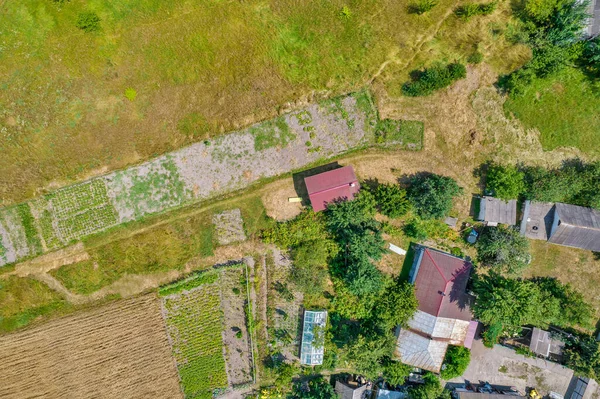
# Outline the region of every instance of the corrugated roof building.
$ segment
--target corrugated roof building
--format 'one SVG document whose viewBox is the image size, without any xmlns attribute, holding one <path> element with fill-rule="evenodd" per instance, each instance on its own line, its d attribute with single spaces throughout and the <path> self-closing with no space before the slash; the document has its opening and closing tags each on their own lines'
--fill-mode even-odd
<svg viewBox="0 0 600 399">
<path fill-rule="evenodd" d="M 416 250 L 415 257 L 409 276 L 409 281 L 415 284 L 416 297 L 419 303 L 418 309 L 413 317 L 408 323 L 408 328 L 398 330 L 398 336 L 395 354 L 403 363 L 434 372 L 440 371 L 448 345 L 459 345 L 464 346 L 465 342 L 473 342 L 469 334 L 474 335 L 476 329 L 470 328 L 472 316 L 469 306 L 469 298 L 465 291 L 472 267 L 471 263 L 465 260 L 431 248 L 419 246 Z"/>
<path fill-rule="evenodd" d="M 590 208 L 560 203 L 556 203 L 554 210 L 554 216 L 552 225 L 550 231 L 550 236 L 548 241 L 557 244 L 585 249 L 593 251 L 600 251 L 600 211 Z"/>
<path fill-rule="evenodd" d="M 478 219 L 487 222 L 487 225 L 492 226 L 500 224 L 511 225 L 515 225 L 517 221 L 517 200 L 512 200 L 506 201 L 493 197 L 485 196 L 480 199 L 480 206 Z"/>
<path fill-rule="evenodd" d="M 325 210 L 328 204 L 338 200 L 352 200 L 359 191 L 360 187 L 352 166 L 346 166 L 341 168 L 336 169 L 305 178 L 305 182 L 312 207 L 315 212 Z"/>
</svg>

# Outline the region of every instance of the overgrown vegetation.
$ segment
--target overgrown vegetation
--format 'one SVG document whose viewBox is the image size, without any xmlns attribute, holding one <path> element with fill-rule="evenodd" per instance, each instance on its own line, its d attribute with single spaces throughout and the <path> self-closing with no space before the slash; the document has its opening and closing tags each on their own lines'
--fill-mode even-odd
<svg viewBox="0 0 600 399">
<path fill-rule="evenodd" d="M 463 19 L 467 20 L 474 16 L 483 15 L 488 15 L 492 13 L 496 10 L 498 2 L 494 1 L 489 3 L 468 3 L 460 6 L 455 9 L 455 14 Z"/>
<path fill-rule="evenodd" d="M 509 335 L 519 332 L 521 326 L 530 325 L 541 327 L 546 327 L 551 324 L 563 327 L 572 327 L 577 326 L 590 327 L 592 312 L 590 305 L 585 302 L 581 294 L 575 291 L 568 285 L 564 285 L 555 279 L 542 278 L 525 280 L 509 278 L 492 271 L 487 275 L 476 277 L 474 284 L 474 290 L 477 295 L 475 302 L 472 308 L 476 317 L 488 327 L 484 337 L 484 342 L 489 346 L 494 345 L 501 334 Z"/>
<path fill-rule="evenodd" d="M 460 376 L 464 373 L 470 362 L 470 350 L 464 347 L 450 345 L 446 353 L 440 374 L 441 378 L 448 380 Z"/>
<path fill-rule="evenodd" d="M 437 90 L 447 87 L 456 81 L 466 77 L 466 70 L 465 66 L 459 63 L 453 63 L 446 65 L 435 65 L 420 71 L 413 71 L 411 81 L 405 83 L 402 87 L 402 93 L 407 96 L 413 97 L 430 95 Z"/>
<path fill-rule="evenodd" d="M 410 203 L 406 197 L 406 190 L 402 189 L 396 184 L 379 184 L 375 189 L 374 194 L 378 209 L 383 214 L 391 218 L 397 218 L 406 214 L 410 208 Z"/>
<path fill-rule="evenodd" d="M 511 165 L 503 165 L 493 163 L 489 165 L 486 175 L 486 191 L 491 193 L 495 197 L 508 201 L 508 200 L 517 199 L 524 191 L 524 173 L 515 166 Z"/>
</svg>

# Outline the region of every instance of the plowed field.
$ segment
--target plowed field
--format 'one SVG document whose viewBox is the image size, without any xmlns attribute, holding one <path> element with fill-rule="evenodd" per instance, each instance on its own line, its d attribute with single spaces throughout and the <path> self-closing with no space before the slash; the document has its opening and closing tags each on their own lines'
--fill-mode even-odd
<svg viewBox="0 0 600 399">
<path fill-rule="evenodd" d="M 34 397 L 59 398 L 182 398 L 178 378 L 160 311 L 160 305 L 157 297 L 153 294 L 118 302 L 50 322 L 39 327 L 0 337 L 0 397 L 21 399 Z"/>
</svg>

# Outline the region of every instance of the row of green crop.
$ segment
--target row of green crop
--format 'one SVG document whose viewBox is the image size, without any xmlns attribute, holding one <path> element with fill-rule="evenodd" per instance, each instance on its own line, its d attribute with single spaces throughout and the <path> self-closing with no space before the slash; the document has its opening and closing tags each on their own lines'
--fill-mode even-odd
<svg viewBox="0 0 600 399">
<path fill-rule="evenodd" d="M 214 271 L 199 271 L 184 279 L 168 285 L 159 288 L 159 296 L 166 296 L 190 290 L 198 287 L 205 284 L 211 284 L 217 281 L 219 276 L 218 272 Z"/>
<path fill-rule="evenodd" d="M 228 383 L 223 354 L 222 325 L 222 319 L 223 315 L 220 306 L 220 293 L 218 284 L 206 282 L 218 275 L 217 271 L 198 275 L 188 281 L 182 281 L 178 288 L 203 280 L 204 284 L 197 289 L 190 291 L 183 289 L 179 295 L 170 295 L 163 298 L 167 328 L 172 343 L 173 355 L 176 361 L 182 389 L 186 398 L 213 398 L 213 392 L 225 389 Z"/>
</svg>

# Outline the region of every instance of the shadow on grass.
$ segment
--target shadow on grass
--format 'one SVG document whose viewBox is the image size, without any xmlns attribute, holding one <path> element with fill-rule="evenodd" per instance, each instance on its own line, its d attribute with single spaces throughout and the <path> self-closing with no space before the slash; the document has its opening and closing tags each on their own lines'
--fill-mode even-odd
<svg viewBox="0 0 600 399">
<path fill-rule="evenodd" d="M 307 189 L 304 180 L 307 177 L 315 175 L 332 170 L 337 169 L 343 167 L 337 162 L 333 162 L 328 164 L 323 165 L 293 174 L 292 179 L 293 177 L 294 188 L 298 196 L 298 197 L 302 198 L 302 205 L 305 206 L 310 205 L 310 201 L 308 195 Z"/>
<path fill-rule="evenodd" d="M 409 276 L 412 265 L 414 260 L 416 243 L 410 243 L 408 250 L 403 263 L 402 268 L 398 277 L 400 281 L 408 281 Z"/>
</svg>

